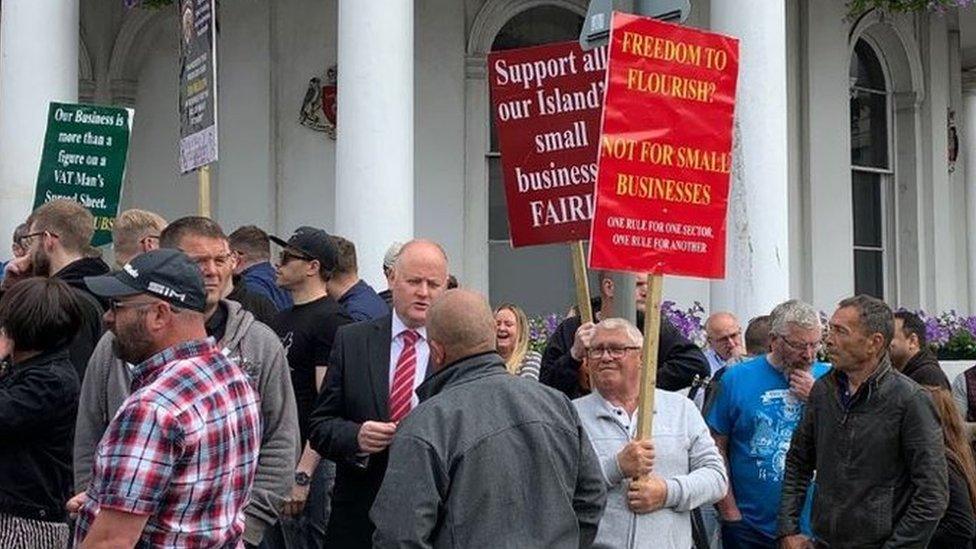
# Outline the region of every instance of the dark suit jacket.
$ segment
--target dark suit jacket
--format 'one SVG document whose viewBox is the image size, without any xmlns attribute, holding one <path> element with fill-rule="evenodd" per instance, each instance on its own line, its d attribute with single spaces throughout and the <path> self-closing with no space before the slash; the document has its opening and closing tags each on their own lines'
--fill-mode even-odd
<svg viewBox="0 0 976 549">
<path fill-rule="evenodd" d="M 314 450 L 337 465 L 332 501 L 333 507 L 327 534 L 330 543 L 338 547 L 371 547 L 372 526 L 367 515 L 385 475 L 388 457 L 387 451 L 365 457 L 360 455 L 357 438 L 361 424 L 366 421 L 390 421 L 388 406 L 392 318 L 388 315 L 378 319 L 341 326 L 336 333 L 325 382 L 310 420 L 309 440 Z"/>
</svg>

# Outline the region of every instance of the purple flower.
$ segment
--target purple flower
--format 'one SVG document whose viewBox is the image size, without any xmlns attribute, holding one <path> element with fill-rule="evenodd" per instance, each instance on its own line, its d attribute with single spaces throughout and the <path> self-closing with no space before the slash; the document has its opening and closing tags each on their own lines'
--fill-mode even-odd
<svg viewBox="0 0 976 549">
<path fill-rule="evenodd" d="M 662 317 L 667 319 L 687 338 L 698 345 L 703 347 L 706 341 L 703 318 L 704 312 L 704 308 L 701 303 L 696 301 L 689 309 L 685 310 L 678 309 L 673 301 L 663 301 L 661 308 Z"/>
<path fill-rule="evenodd" d="M 559 325 L 561 321 L 560 317 L 555 313 L 551 313 L 545 317 L 545 327 L 547 331 L 550 335 L 555 332 Z"/>
</svg>

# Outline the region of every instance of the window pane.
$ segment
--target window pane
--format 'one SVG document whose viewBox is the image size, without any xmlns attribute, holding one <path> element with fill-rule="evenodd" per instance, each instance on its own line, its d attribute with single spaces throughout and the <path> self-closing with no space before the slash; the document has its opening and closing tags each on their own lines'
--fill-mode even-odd
<svg viewBox="0 0 976 549">
<path fill-rule="evenodd" d="M 853 165 L 869 167 L 888 168 L 887 96 L 881 94 L 852 89 L 850 103 L 851 129 L 851 161 Z"/>
<path fill-rule="evenodd" d="M 851 63 L 849 75 L 851 79 L 852 85 L 879 90 L 887 90 L 884 74 L 881 64 L 873 48 L 863 40 L 859 40 L 856 44 Z"/>
<path fill-rule="evenodd" d="M 488 158 L 489 178 L 489 240 L 506 240 L 510 239 L 507 221 L 507 212 L 503 179 L 503 175 L 500 157 Z"/>
<path fill-rule="evenodd" d="M 577 14 L 562 8 L 554 6 L 540 6 L 523 11 L 508 21 L 495 38 L 492 47 L 493 51 L 535 46 L 555 42 L 562 42 L 578 39 L 583 23 L 583 17 Z"/>
<path fill-rule="evenodd" d="M 854 240 L 854 246 L 877 247 L 883 247 L 882 234 L 883 230 L 881 190 L 881 176 L 877 174 L 854 171 L 852 175 L 852 181 Z"/>
<path fill-rule="evenodd" d="M 506 243 L 489 243 L 489 293 L 492 304 L 497 305 L 506 302 L 515 303 L 524 309 L 528 315 L 558 314 L 562 316 L 575 301 L 575 285 L 572 272 L 571 251 L 569 245 L 559 244 L 532 246 L 513 249 Z M 593 285 L 591 292 L 598 287 Z"/>
<path fill-rule="evenodd" d="M 855 294 L 866 294 L 880 299 L 884 299 L 884 295 L 883 252 L 872 250 L 854 250 L 854 257 L 855 285 Z"/>
</svg>

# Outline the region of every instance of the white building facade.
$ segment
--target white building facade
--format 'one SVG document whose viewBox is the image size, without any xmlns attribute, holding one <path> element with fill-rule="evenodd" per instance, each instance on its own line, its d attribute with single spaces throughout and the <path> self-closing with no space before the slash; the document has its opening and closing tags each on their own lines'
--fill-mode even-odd
<svg viewBox="0 0 976 549">
<path fill-rule="evenodd" d="M 485 57 L 488 51 L 577 38 L 587 0 L 221 0 L 218 15 L 219 162 L 213 169 L 213 215 L 228 230 L 250 223 L 282 236 L 307 223 L 347 237 L 358 244 L 361 275 L 381 290 L 380 261 L 389 242 L 422 235 L 443 243 L 460 283 L 487 292 L 493 303 L 515 302 L 532 314 L 566 311 L 574 297 L 568 245 L 511 250 L 508 241 L 499 157 L 489 118 Z M 724 282 L 668 277 L 664 296 L 684 307 L 698 300 L 711 309 L 729 309 L 748 319 L 789 297 L 799 297 L 826 311 L 857 290 L 881 296 L 893 306 L 976 313 L 976 161 L 976 65 L 976 13 L 971 9 L 893 16 L 872 12 L 850 21 L 843 0 L 694 0 L 689 25 L 739 36 L 741 52 L 727 275 Z M 27 215 L 31 202 L 49 100 L 123 105 L 136 110 L 122 206 L 155 210 L 169 219 L 196 213 L 196 178 L 178 175 L 178 38 L 176 9 L 125 10 L 119 0 L 3 0 L 0 18 L 0 245 L 7 250 L 12 229 Z M 336 140 L 299 124 L 299 114 L 310 77 L 323 77 L 333 64 L 338 68 L 338 124 Z M 633 1 L 620 0 L 617 7 L 630 12 Z"/>
</svg>

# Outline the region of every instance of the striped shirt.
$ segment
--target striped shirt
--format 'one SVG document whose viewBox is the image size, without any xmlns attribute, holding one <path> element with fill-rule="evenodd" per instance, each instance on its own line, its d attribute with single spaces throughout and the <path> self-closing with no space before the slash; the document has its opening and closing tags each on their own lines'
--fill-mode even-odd
<svg viewBox="0 0 976 549">
<path fill-rule="evenodd" d="M 88 499 L 80 511 L 74 541 L 81 543 L 101 508 L 149 516 L 137 547 L 238 547 L 244 530 L 244 510 L 253 480 L 261 438 L 260 410 L 257 395 L 244 371 L 222 354 L 212 338 L 187 342 L 164 350 L 133 368 L 132 392 L 109 425 L 97 449 L 92 480 L 87 490 Z"/>
</svg>

